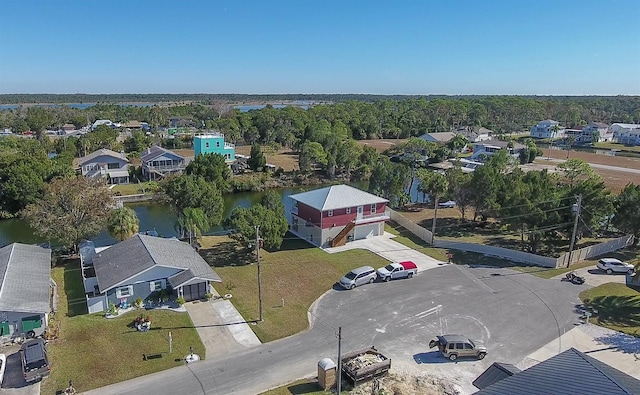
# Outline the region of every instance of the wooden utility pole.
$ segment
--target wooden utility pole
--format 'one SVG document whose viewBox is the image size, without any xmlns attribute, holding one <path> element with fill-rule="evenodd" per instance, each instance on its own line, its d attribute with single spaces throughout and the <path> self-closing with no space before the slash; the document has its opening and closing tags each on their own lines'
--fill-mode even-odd
<svg viewBox="0 0 640 395">
<path fill-rule="evenodd" d="M 259 312 L 259 321 L 262 322 L 263 320 L 263 305 L 261 285 L 261 277 L 260 254 L 260 243 L 259 230 L 259 226 L 255 226 L 256 236 L 256 245 L 257 267 L 258 290 Z"/>
<path fill-rule="evenodd" d="M 574 224 L 570 246 L 568 257 L 567 267 L 571 266 L 572 253 L 575 246 L 575 243 L 578 225 L 580 215 L 581 207 L 582 195 L 578 195 L 576 204 L 572 206 L 572 212 L 574 212 Z"/>
</svg>

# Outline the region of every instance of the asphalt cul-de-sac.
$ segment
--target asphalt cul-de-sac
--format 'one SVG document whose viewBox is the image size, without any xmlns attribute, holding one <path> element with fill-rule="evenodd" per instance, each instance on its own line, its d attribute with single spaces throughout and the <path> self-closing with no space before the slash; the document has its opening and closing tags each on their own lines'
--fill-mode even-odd
<svg viewBox="0 0 640 395">
<path fill-rule="evenodd" d="M 447 377 L 465 387 L 494 361 L 516 364 L 521 363 L 527 355 L 571 329 L 577 320 L 575 305 L 579 303 L 578 292 L 585 288 L 555 280 L 548 280 L 506 269 L 451 265 L 426 271 L 411 279 L 366 285 L 351 291 L 336 291 L 326 295 L 319 303 L 315 314 L 323 320 L 314 324 L 314 329 L 341 326 L 343 335 L 342 349 L 346 351 L 372 345 L 392 357 L 392 365 L 418 373 L 422 372 Z M 482 361 L 473 359 L 450 362 L 428 347 L 429 340 L 440 334 L 460 334 L 482 342 L 488 347 L 488 356 Z"/>
</svg>

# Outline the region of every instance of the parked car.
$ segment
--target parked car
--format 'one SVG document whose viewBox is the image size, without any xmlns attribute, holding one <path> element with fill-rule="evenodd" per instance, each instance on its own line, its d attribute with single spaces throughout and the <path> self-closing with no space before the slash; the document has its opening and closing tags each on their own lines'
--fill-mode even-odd
<svg viewBox="0 0 640 395">
<path fill-rule="evenodd" d="M 619 273 L 625 273 L 632 274 L 634 271 L 634 266 L 628 263 L 619 260 L 614 258 L 603 258 L 598 261 L 597 266 L 600 269 L 604 271 L 608 274 Z"/>
<path fill-rule="evenodd" d="M 456 202 L 450 200 L 445 202 L 439 203 L 439 207 L 442 208 L 453 208 L 456 206 Z"/>
<path fill-rule="evenodd" d="M 6 367 L 6 355 L 4 354 L 0 354 L 0 386 L 2 383 Z"/>
<path fill-rule="evenodd" d="M 346 289 L 352 289 L 358 286 L 368 283 L 372 283 L 376 280 L 377 276 L 376 270 L 370 266 L 364 266 L 354 269 L 341 278 L 339 282 L 342 287 Z"/>
<path fill-rule="evenodd" d="M 390 281 L 391 279 L 404 278 L 410 278 L 417 273 L 417 268 L 416 264 L 411 261 L 406 261 L 402 262 L 396 263 L 391 263 L 384 267 L 377 270 L 377 275 L 381 280 L 386 281 Z"/>
<path fill-rule="evenodd" d="M 50 367 L 47 354 L 45 341 L 41 338 L 27 341 L 22 346 L 20 350 L 20 354 L 23 372 L 23 376 L 26 382 L 37 381 L 50 374 Z"/>
<path fill-rule="evenodd" d="M 441 335 L 430 341 L 429 346 L 431 348 L 437 347 L 442 355 L 453 361 L 460 357 L 475 357 L 482 360 L 487 354 L 487 350 L 485 346 L 479 342 L 475 342 L 461 335 Z"/>
</svg>

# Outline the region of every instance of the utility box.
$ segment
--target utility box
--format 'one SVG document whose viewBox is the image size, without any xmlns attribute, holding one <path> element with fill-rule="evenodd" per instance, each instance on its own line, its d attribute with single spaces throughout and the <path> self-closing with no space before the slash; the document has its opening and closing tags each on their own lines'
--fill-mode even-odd
<svg viewBox="0 0 640 395">
<path fill-rule="evenodd" d="M 329 358 L 322 358 L 318 363 L 318 383 L 323 390 L 329 389 L 333 387 L 336 383 L 337 371 L 337 367 L 335 363 Z"/>
</svg>

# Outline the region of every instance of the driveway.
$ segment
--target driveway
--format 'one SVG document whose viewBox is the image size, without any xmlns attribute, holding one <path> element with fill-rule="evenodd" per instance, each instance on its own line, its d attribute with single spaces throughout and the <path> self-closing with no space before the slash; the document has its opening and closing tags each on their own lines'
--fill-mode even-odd
<svg viewBox="0 0 640 395">
<path fill-rule="evenodd" d="M 437 270 L 406 280 L 369 284 L 350 291 L 330 290 L 309 310 L 314 323 L 310 330 L 287 338 L 257 346 L 229 355 L 215 355 L 201 362 L 179 367 L 94 390 L 89 394 L 145 394 L 164 393 L 217 394 L 254 394 L 317 373 L 317 363 L 323 356 L 336 360 L 338 327 L 342 328 L 342 352 L 373 345 L 392 359 L 392 369 L 448 378 L 468 393 L 476 391 L 470 382 L 495 361 L 518 364 L 528 355 L 572 328 L 578 318 L 574 306 L 580 303 L 577 294 L 588 286 L 568 286 L 564 282 L 547 280 L 508 269 L 446 265 Z M 428 340 L 441 333 L 459 333 L 484 342 L 490 351 L 484 360 L 460 360 L 452 363 L 428 348 Z"/>
<path fill-rule="evenodd" d="M 607 283 L 615 283 L 626 284 L 626 275 L 623 273 L 618 274 L 616 273 L 609 275 L 605 272 L 599 269 L 595 266 L 596 265 L 577 269 L 573 270 L 575 274 L 585 278 L 585 284 L 594 287 Z M 555 280 L 560 280 L 564 278 L 566 274 L 562 274 L 551 278 Z"/>
<path fill-rule="evenodd" d="M 40 382 L 29 384 L 26 383 L 23 377 L 19 351 L 21 345 L 12 345 L 1 348 L 0 353 L 4 353 L 7 357 L 7 363 L 0 393 L 2 395 L 40 395 Z"/>
<path fill-rule="evenodd" d="M 419 272 L 446 265 L 446 263 L 414 250 L 391 239 L 395 236 L 387 232 L 383 235 L 367 239 L 363 239 L 350 242 L 343 246 L 323 249 L 329 253 L 334 253 L 354 249 L 366 249 L 392 262 L 413 261 L 417 266 Z"/>
</svg>

